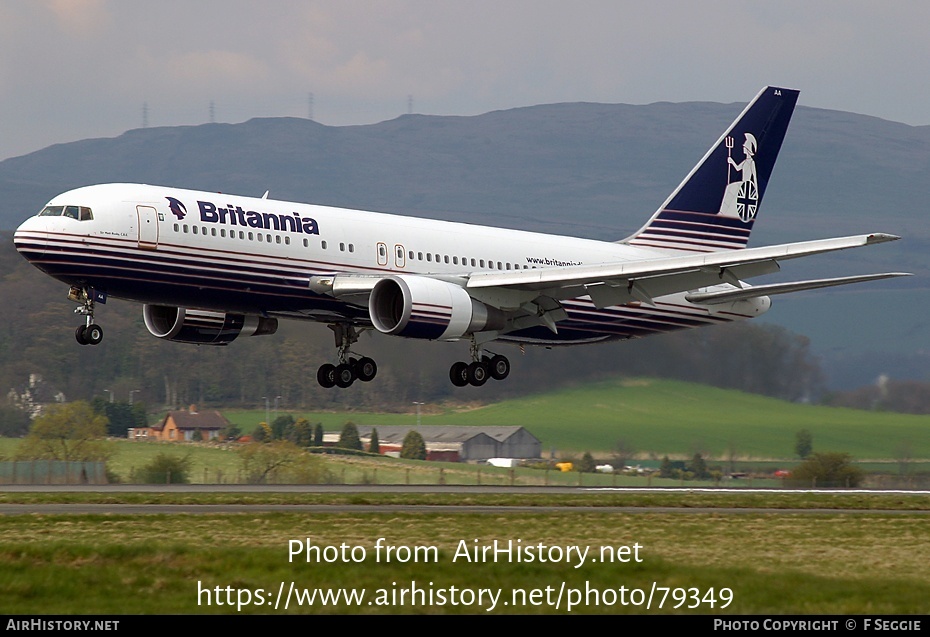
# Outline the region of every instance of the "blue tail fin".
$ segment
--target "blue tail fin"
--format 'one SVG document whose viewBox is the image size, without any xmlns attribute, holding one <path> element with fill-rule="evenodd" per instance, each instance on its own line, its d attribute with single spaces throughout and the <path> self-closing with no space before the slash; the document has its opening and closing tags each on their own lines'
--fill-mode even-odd
<svg viewBox="0 0 930 637">
<path fill-rule="evenodd" d="M 627 244 L 678 251 L 705 252 L 744 248 L 747 242 L 798 97 L 798 91 L 770 86 L 761 91 L 713 146 L 643 228 L 625 240 Z"/>
</svg>

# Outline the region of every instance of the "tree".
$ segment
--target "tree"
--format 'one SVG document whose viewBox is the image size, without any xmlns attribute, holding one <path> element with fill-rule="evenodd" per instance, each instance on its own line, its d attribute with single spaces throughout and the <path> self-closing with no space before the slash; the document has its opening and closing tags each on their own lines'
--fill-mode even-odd
<svg viewBox="0 0 930 637">
<path fill-rule="evenodd" d="M 337 446 L 341 448 L 352 449 L 361 451 L 363 449 L 357 427 L 353 422 L 349 421 L 343 427 Z"/>
<path fill-rule="evenodd" d="M 425 460 L 427 455 L 425 442 L 421 434 L 415 430 L 410 430 L 405 436 L 402 445 L 400 457 L 406 459 Z"/>
<path fill-rule="evenodd" d="M 106 435 L 107 417 L 96 413 L 87 401 L 75 402 L 48 406 L 46 412 L 34 420 L 28 435 L 24 439 L 16 454 L 18 459 L 47 459 L 65 461 L 95 461 L 106 460 L 110 454 L 103 439 Z"/>
<path fill-rule="evenodd" d="M 277 416 L 271 424 L 272 435 L 273 439 L 277 440 L 286 439 L 288 431 L 295 424 L 295 420 L 293 416 L 289 414 Z"/>
<path fill-rule="evenodd" d="M 309 421 L 304 417 L 290 423 L 285 431 L 284 438 L 289 441 L 300 447 L 307 447 L 311 445 L 313 432 Z"/>
<path fill-rule="evenodd" d="M 586 451 L 583 455 L 577 466 L 577 471 L 585 473 L 594 473 L 596 470 L 596 463 L 591 453 Z"/>
<path fill-rule="evenodd" d="M 687 470 L 694 474 L 694 478 L 699 479 L 704 479 L 709 478 L 710 474 L 703 456 L 699 453 L 695 453 Z"/>
<path fill-rule="evenodd" d="M 370 439 L 368 451 L 374 454 L 380 454 L 380 444 L 377 429 L 373 427 Z"/>
<path fill-rule="evenodd" d="M 669 478 L 673 477 L 673 467 L 668 455 L 665 455 L 662 460 L 660 466 L 658 474 L 660 478 Z"/>
<path fill-rule="evenodd" d="M 795 449 L 796 455 L 803 460 L 809 457 L 813 450 L 813 437 L 811 432 L 805 428 L 796 432 Z"/>
<path fill-rule="evenodd" d="M 795 467 L 786 481 L 790 486 L 801 487 L 858 487 L 864 479 L 864 474 L 861 469 L 852 464 L 852 457 L 849 453 L 831 452 L 823 452 L 819 453 L 812 453 L 806 460 Z"/>
<path fill-rule="evenodd" d="M 271 427 L 265 422 L 260 422 L 252 434 L 253 441 L 258 442 L 271 442 L 273 439 L 273 435 Z"/>
<path fill-rule="evenodd" d="M 323 429 L 322 424 L 318 422 L 314 425 L 313 430 L 313 436 L 312 445 L 316 447 L 322 447 L 324 444 L 324 433 Z"/>
<path fill-rule="evenodd" d="M 107 435 L 117 437 L 127 437 L 129 428 L 140 427 L 145 427 L 147 422 L 145 406 L 141 403 L 133 403 L 117 401 L 110 402 L 102 397 L 97 396 L 91 402 L 93 409 L 98 413 L 106 416 L 108 420 Z"/>
<path fill-rule="evenodd" d="M 316 483 L 326 481 L 330 477 L 318 458 L 313 458 L 294 444 L 283 439 L 264 444 L 252 443 L 245 444 L 237 450 L 247 481 L 253 484 L 263 484 L 272 479 L 277 482 L 286 481 L 294 483 Z"/>
<path fill-rule="evenodd" d="M 143 484 L 188 484 L 192 461 L 189 453 L 183 456 L 179 456 L 162 452 L 155 456 L 152 461 L 142 467 L 137 477 Z"/>
<path fill-rule="evenodd" d="M 22 436 L 28 432 L 30 425 L 30 419 L 28 414 L 24 411 L 12 405 L 2 405 L 0 408 L 0 436 L 11 437 L 18 437 Z"/>
</svg>

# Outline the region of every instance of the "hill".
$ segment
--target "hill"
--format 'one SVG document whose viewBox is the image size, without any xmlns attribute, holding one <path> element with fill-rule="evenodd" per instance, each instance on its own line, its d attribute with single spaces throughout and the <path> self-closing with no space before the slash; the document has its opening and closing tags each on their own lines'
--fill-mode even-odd
<svg viewBox="0 0 930 637">
<path fill-rule="evenodd" d="M 94 139 L 59 145 L 0 162 L 0 228 L 11 229 L 60 191 L 90 183 L 129 181 L 258 195 L 268 189 L 277 198 L 614 240 L 633 232 L 655 210 L 743 106 L 702 103 L 632 105 L 573 103 L 518 108 L 471 117 L 406 116 L 367 126 L 330 127 L 297 118 L 254 119 L 244 123 L 138 129 L 111 139 Z M 751 241 L 755 245 L 874 231 L 900 234 L 906 239 L 890 246 L 793 262 L 781 279 L 898 270 L 927 275 L 930 231 L 921 214 L 927 194 L 925 175 L 930 167 L 930 127 L 913 127 L 861 115 L 798 107 Z M 927 312 L 926 276 L 779 298 L 765 319 L 811 337 L 834 386 L 849 387 L 872 382 L 880 373 L 922 379 L 930 350 L 930 330 L 921 319 Z M 881 292 L 880 303 L 870 294 Z"/>
<path fill-rule="evenodd" d="M 858 459 L 899 459 L 905 450 L 909 458 L 930 458 L 930 441 L 925 433 L 930 423 L 930 417 L 865 411 L 797 404 L 741 392 L 676 381 L 617 378 L 467 409 L 425 405 L 421 417 L 422 425 L 513 425 L 525 427 L 543 442 L 544 453 L 551 449 L 559 453 L 598 452 L 606 455 L 621 440 L 641 454 L 691 456 L 697 451 L 716 458 L 793 459 L 796 433 L 803 428 L 813 432 L 814 450 L 848 452 Z M 416 417 L 413 413 L 400 414 L 317 412 L 293 415 L 306 417 L 312 422 L 322 422 L 327 430 L 338 431 L 347 420 L 364 425 L 415 425 Z M 248 432 L 265 418 L 265 412 L 228 412 L 224 415 Z"/>
</svg>

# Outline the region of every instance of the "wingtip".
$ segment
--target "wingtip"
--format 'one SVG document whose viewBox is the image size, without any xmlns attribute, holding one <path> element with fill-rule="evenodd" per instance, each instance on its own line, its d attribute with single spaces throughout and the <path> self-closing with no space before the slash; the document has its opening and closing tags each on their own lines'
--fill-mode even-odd
<svg viewBox="0 0 930 637">
<path fill-rule="evenodd" d="M 874 244 L 898 240 L 901 238 L 900 236 L 886 233 L 874 233 L 867 235 L 866 240 L 868 244 Z"/>
</svg>

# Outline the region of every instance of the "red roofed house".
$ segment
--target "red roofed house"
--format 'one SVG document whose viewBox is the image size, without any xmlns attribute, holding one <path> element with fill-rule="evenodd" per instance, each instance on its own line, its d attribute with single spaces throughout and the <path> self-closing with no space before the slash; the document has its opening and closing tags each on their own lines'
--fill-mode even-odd
<svg viewBox="0 0 930 637">
<path fill-rule="evenodd" d="M 187 411 L 169 411 L 159 424 L 149 428 L 137 428 L 129 435 L 137 439 L 149 439 L 159 441 L 207 441 L 219 439 L 223 430 L 229 426 L 229 422 L 217 411 L 196 412 L 196 408 L 193 404 Z"/>
</svg>

